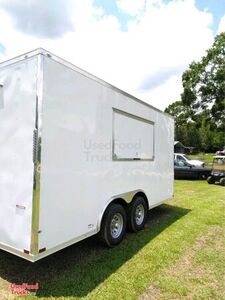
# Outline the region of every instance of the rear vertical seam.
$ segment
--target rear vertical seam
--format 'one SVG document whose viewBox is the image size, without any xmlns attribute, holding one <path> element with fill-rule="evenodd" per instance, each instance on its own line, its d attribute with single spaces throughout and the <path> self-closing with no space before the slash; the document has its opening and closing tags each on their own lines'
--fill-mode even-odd
<svg viewBox="0 0 225 300">
<path fill-rule="evenodd" d="M 40 188 L 41 166 L 41 144 L 42 114 L 42 104 L 43 82 L 43 57 L 40 53 L 38 56 L 37 69 L 37 84 L 36 89 L 37 87 L 36 105 L 35 124 L 35 128 L 34 130 L 36 137 L 34 140 L 34 168 L 33 191 L 32 214 L 31 241 L 30 250 L 31 254 L 35 255 L 39 253 L 39 221 L 40 199 Z"/>
</svg>

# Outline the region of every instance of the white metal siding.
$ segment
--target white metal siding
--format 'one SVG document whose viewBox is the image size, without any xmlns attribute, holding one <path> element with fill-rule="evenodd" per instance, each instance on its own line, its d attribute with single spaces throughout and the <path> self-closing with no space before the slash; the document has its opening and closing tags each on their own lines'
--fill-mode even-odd
<svg viewBox="0 0 225 300">
<path fill-rule="evenodd" d="M 0 69 L 0 82 L 3 86 L 0 93 L 0 188 L 0 243 L 22 250 L 30 248 L 31 224 L 32 197 L 33 191 L 33 132 L 35 119 L 37 58 L 33 58 L 10 65 Z"/>
<path fill-rule="evenodd" d="M 48 249 L 97 229 L 97 224 L 100 213 L 112 196 L 139 189 L 144 190 L 148 197 L 150 205 L 155 205 L 172 196 L 173 192 L 173 120 L 165 115 L 131 99 L 127 96 L 69 68 L 44 56 L 43 124 L 42 140 L 41 185 L 40 212 L 40 248 L 46 247 Z M 155 137 L 154 142 L 155 157 L 153 161 L 112 161 L 113 108 L 115 108 L 154 122 Z"/>
</svg>

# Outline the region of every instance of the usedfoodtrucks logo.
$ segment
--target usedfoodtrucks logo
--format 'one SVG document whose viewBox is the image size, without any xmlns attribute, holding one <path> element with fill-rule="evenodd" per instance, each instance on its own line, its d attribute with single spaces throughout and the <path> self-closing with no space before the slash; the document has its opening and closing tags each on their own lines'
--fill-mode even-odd
<svg viewBox="0 0 225 300">
<path fill-rule="evenodd" d="M 12 294 L 17 295 L 28 295 L 34 292 L 34 291 L 36 292 L 39 288 L 39 284 L 37 283 L 33 285 L 30 285 L 26 283 L 22 283 L 24 284 L 11 284 L 11 286 L 10 286 Z M 31 289 L 32 291 L 32 292 L 30 291 Z"/>
<path fill-rule="evenodd" d="M 133 157 L 137 157 L 142 147 L 142 143 L 141 139 L 138 139 L 131 142 L 125 142 L 127 141 L 122 142 L 117 140 L 116 139 L 112 141 L 113 140 L 106 141 L 104 142 L 100 140 L 96 140 L 94 141 L 90 139 L 88 140 L 85 139 L 83 143 L 84 154 L 85 156 L 86 161 L 92 162 L 97 161 L 111 161 L 111 156 L 109 150 L 113 148 L 113 151 L 124 151 L 124 155 L 130 152 L 133 156 Z M 113 153 L 113 157 L 116 158 L 117 154 Z"/>
</svg>

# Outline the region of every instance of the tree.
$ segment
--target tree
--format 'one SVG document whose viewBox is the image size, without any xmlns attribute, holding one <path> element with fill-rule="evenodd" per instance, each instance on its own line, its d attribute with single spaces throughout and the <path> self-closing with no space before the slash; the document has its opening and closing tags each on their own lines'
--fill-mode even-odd
<svg viewBox="0 0 225 300">
<path fill-rule="evenodd" d="M 168 106 L 165 110 L 165 112 L 170 114 L 174 117 L 175 123 L 175 127 L 178 127 L 184 124 L 185 121 L 186 123 L 189 114 L 187 110 L 187 107 L 183 105 L 181 101 L 176 101 Z"/>
<path fill-rule="evenodd" d="M 173 103 L 166 108 L 166 112 L 174 116 L 175 120 L 175 139 L 180 141 L 186 145 L 195 147 L 199 150 L 208 151 L 214 151 L 222 148 L 225 144 L 225 33 L 221 33 L 220 35 L 216 36 L 214 44 L 206 53 L 200 62 L 192 62 L 187 70 L 182 74 L 183 92 L 181 95 L 181 100 Z"/>
<path fill-rule="evenodd" d="M 174 116 L 175 124 L 175 140 L 181 141 L 183 144 L 188 145 L 194 147 L 199 147 L 199 138 L 198 131 L 196 127 L 196 123 L 192 121 L 189 117 L 190 115 L 190 111 L 187 107 L 183 105 L 181 101 L 176 101 L 168 106 L 164 111 Z M 186 126 L 186 125 L 188 121 L 188 126 Z"/>
<path fill-rule="evenodd" d="M 203 57 L 200 62 L 192 62 L 190 65 L 188 70 L 184 72 L 182 78 L 183 88 L 183 92 L 181 96 L 183 105 L 190 108 L 192 112 L 190 116 L 193 120 L 198 119 L 198 115 L 208 108 L 209 112 L 209 118 L 212 118 L 218 128 L 225 129 L 225 32 L 224 32 L 217 36 L 216 36 L 214 44 L 207 52 L 206 56 Z"/>
</svg>

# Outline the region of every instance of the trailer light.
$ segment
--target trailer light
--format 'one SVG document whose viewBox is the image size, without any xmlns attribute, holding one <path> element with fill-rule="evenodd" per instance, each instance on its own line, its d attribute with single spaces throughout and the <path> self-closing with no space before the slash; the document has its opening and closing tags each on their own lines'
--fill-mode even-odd
<svg viewBox="0 0 225 300">
<path fill-rule="evenodd" d="M 24 253 L 27 254 L 31 253 L 29 251 L 29 250 L 24 249 Z"/>
<path fill-rule="evenodd" d="M 26 208 L 26 207 L 22 205 L 16 204 L 16 208 L 25 210 Z"/>
<path fill-rule="evenodd" d="M 39 249 L 39 253 L 41 253 L 47 250 L 45 249 L 47 248 L 41 248 L 43 249 Z"/>
</svg>

